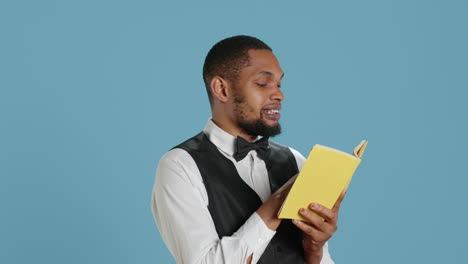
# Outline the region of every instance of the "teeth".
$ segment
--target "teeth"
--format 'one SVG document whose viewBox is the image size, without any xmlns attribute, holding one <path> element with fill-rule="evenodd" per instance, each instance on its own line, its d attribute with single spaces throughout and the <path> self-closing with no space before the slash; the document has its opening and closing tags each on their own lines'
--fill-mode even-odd
<svg viewBox="0 0 468 264">
<path fill-rule="evenodd" d="M 279 110 L 267 110 L 267 113 L 272 114 L 279 113 Z"/>
</svg>

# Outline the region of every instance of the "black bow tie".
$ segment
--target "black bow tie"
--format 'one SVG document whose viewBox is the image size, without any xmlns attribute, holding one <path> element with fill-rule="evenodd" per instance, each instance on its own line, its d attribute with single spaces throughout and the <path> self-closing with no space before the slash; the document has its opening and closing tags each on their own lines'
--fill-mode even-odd
<svg viewBox="0 0 468 264">
<path fill-rule="evenodd" d="M 264 137 L 261 139 L 255 142 L 251 143 L 247 141 L 243 138 L 239 136 L 238 136 L 236 140 L 235 145 L 236 150 L 233 156 L 237 162 L 238 161 L 242 160 L 251 150 L 256 150 L 257 153 L 260 158 L 264 160 L 268 157 L 270 150 L 268 142 L 268 137 Z"/>
</svg>

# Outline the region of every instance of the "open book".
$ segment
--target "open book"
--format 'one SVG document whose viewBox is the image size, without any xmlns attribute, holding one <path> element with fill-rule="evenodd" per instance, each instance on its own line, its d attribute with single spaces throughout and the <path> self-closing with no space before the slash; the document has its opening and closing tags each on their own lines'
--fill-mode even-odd
<svg viewBox="0 0 468 264">
<path fill-rule="evenodd" d="M 304 208 L 309 210 L 310 203 L 315 202 L 331 209 L 340 195 L 348 186 L 354 173 L 360 162 L 368 141 L 362 140 L 360 144 L 354 149 L 354 153 L 350 154 L 331 148 L 319 145 L 315 145 L 312 149 L 303 167 L 293 185 L 281 208 L 278 213 L 278 218 L 287 218 L 291 219 L 304 220 L 299 213 L 299 208 Z"/>
</svg>

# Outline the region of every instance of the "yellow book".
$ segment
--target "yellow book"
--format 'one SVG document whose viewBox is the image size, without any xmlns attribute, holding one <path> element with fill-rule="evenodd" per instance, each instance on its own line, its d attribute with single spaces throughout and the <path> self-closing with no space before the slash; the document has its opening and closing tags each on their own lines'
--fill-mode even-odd
<svg viewBox="0 0 468 264">
<path fill-rule="evenodd" d="M 299 208 L 304 208 L 309 209 L 310 203 L 315 202 L 331 209 L 337 200 L 339 196 L 348 186 L 354 173 L 360 162 L 368 141 L 362 140 L 360 144 L 355 148 L 353 154 L 349 154 L 335 149 L 319 145 L 315 145 L 312 149 L 303 167 L 278 213 L 278 218 L 286 218 L 291 219 L 304 220 L 299 213 Z"/>
</svg>

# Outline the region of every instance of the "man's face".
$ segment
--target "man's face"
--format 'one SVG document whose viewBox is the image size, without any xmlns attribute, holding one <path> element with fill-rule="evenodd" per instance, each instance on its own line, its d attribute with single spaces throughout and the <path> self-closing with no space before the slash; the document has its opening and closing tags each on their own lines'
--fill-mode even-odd
<svg viewBox="0 0 468 264">
<path fill-rule="evenodd" d="M 280 89 L 283 72 L 278 61 L 271 51 L 267 50 L 249 50 L 249 65 L 242 69 L 237 80 L 233 84 L 233 95 L 232 114 L 237 126 L 243 130 L 246 134 L 254 136 L 260 135 L 263 136 L 273 136 L 278 134 L 282 131 L 279 122 L 280 117 L 281 101 L 285 98 Z"/>
</svg>

